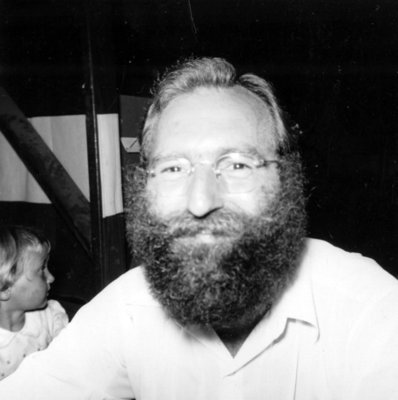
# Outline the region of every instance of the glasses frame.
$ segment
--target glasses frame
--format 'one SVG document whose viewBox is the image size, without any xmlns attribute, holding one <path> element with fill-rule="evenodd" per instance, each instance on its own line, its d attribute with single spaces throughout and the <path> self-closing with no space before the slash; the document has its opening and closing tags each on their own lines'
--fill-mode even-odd
<svg viewBox="0 0 398 400">
<path fill-rule="evenodd" d="M 179 160 L 185 160 L 189 162 L 190 166 L 189 171 L 187 171 L 187 177 L 191 176 L 195 170 L 196 166 L 201 164 L 204 165 L 209 165 L 212 169 L 217 178 L 222 175 L 222 173 L 217 166 L 222 160 L 227 158 L 234 154 L 253 157 L 250 153 L 231 152 L 224 155 L 217 159 L 214 163 L 210 163 L 200 162 L 192 163 L 188 158 L 184 157 L 175 157 L 165 158 L 172 160 L 174 159 Z M 279 166 L 282 160 L 267 160 L 263 158 L 258 158 L 258 164 L 253 167 L 257 169 L 269 166 L 271 164 L 276 164 Z M 153 166 L 146 169 L 147 175 L 152 178 L 158 177 L 158 174 L 154 172 Z"/>
<path fill-rule="evenodd" d="M 220 157 L 213 163 L 207 163 L 201 162 L 193 163 L 185 157 L 175 157 L 176 160 L 185 160 L 189 162 L 190 167 L 186 174 L 185 178 L 188 179 L 194 173 L 196 166 L 200 164 L 205 165 L 209 165 L 214 173 L 217 180 L 218 181 L 223 175 L 217 166 L 224 159 L 231 156 L 231 155 L 248 156 L 256 160 L 258 165 L 253 165 L 253 171 L 262 168 L 267 167 L 272 164 L 280 165 L 281 160 L 274 160 L 276 159 L 268 160 L 262 158 L 254 156 L 250 153 L 230 152 Z M 146 169 L 146 173 L 149 178 L 155 179 L 159 177 L 159 173 L 154 173 L 154 168 L 150 167 Z M 227 189 L 226 192 L 231 194 L 238 193 L 245 193 L 249 192 L 254 189 L 247 190 L 241 192 L 231 191 Z M 179 178 L 174 181 L 172 180 L 165 180 L 164 183 L 172 184 L 174 182 L 178 182 Z M 170 159 L 171 161 L 175 158 L 171 157 L 166 157 L 165 160 Z M 227 179 L 223 178 L 226 182 L 227 188 L 228 186 Z M 161 157 L 158 161 L 163 159 Z"/>
</svg>

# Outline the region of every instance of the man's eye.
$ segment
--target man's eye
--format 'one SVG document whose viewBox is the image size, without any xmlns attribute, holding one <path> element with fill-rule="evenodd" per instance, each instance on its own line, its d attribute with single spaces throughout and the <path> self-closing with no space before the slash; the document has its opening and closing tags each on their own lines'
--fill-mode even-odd
<svg viewBox="0 0 398 400">
<path fill-rule="evenodd" d="M 162 174 L 166 174 L 177 173 L 182 172 L 182 167 L 178 165 L 169 165 L 171 166 L 166 166 L 161 168 L 159 173 Z"/>
<path fill-rule="evenodd" d="M 220 168 L 223 170 L 231 172 L 236 171 L 252 170 L 252 166 L 250 164 L 243 162 L 237 162 L 231 161 L 226 163 Z"/>
<path fill-rule="evenodd" d="M 251 169 L 251 167 L 247 164 L 240 162 L 236 162 L 232 164 L 231 168 L 234 170 L 240 170 L 247 169 Z"/>
</svg>

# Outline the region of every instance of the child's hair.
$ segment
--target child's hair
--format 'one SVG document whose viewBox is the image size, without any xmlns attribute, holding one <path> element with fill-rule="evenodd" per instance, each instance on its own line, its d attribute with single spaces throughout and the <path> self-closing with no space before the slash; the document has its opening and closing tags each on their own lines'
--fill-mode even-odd
<svg viewBox="0 0 398 400">
<path fill-rule="evenodd" d="M 31 227 L 13 226 L 8 226 L 0 225 L 0 291 L 7 290 L 16 281 L 23 271 L 23 266 L 25 261 L 26 251 L 28 248 L 35 249 L 44 248 L 49 252 L 51 248 L 51 245 L 48 239 L 39 231 Z"/>
</svg>

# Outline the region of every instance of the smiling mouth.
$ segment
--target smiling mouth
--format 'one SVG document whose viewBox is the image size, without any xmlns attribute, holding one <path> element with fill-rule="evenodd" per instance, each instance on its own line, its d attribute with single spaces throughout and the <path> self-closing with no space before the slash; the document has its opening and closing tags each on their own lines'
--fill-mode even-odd
<svg viewBox="0 0 398 400">
<path fill-rule="evenodd" d="M 177 236 L 176 241 L 196 243 L 211 244 L 218 243 L 235 239 L 239 235 L 233 235 L 217 232 L 213 232 L 209 230 L 203 230 L 198 232 L 185 235 Z"/>
<path fill-rule="evenodd" d="M 204 231 L 206 232 L 201 232 L 193 236 L 194 239 L 205 243 L 212 243 L 219 240 L 223 239 L 223 236 L 219 235 L 215 235 L 210 232 L 208 232 Z"/>
</svg>

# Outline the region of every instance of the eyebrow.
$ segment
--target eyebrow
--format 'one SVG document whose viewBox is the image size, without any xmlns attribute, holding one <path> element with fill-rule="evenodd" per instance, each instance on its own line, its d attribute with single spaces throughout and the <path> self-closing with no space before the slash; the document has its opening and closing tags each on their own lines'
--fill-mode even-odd
<svg viewBox="0 0 398 400">
<path fill-rule="evenodd" d="M 249 145 L 251 146 L 245 146 L 242 148 L 231 147 L 223 148 L 220 153 L 218 157 L 221 157 L 227 154 L 234 153 L 240 153 L 258 157 L 262 157 L 258 151 L 256 147 Z"/>
<path fill-rule="evenodd" d="M 231 153 L 239 153 L 246 154 L 257 157 L 262 158 L 264 157 L 258 152 L 257 148 L 251 145 L 240 147 L 239 148 L 235 147 L 224 147 L 216 150 L 217 157 L 215 158 L 219 158 Z M 150 160 L 150 164 L 154 163 L 160 160 L 172 160 L 178 158 L 190 159 L 189 158 L 186 153 L 171 153 L 167 155 L 158 155 L 154 157 Z"/>
<path fill-rule="evenodd" d="M 155 157 L 150 160 L 149 161 L 149 166 L 153 165 L 158 162 L 161 161 L 166 161 L 178 159 L 186 159 L 188 158 L 184 155 L 180 153 L 173 153 L 173 154 L 162 156 L 163 155 L 157 156 Z"/>
</svg>

